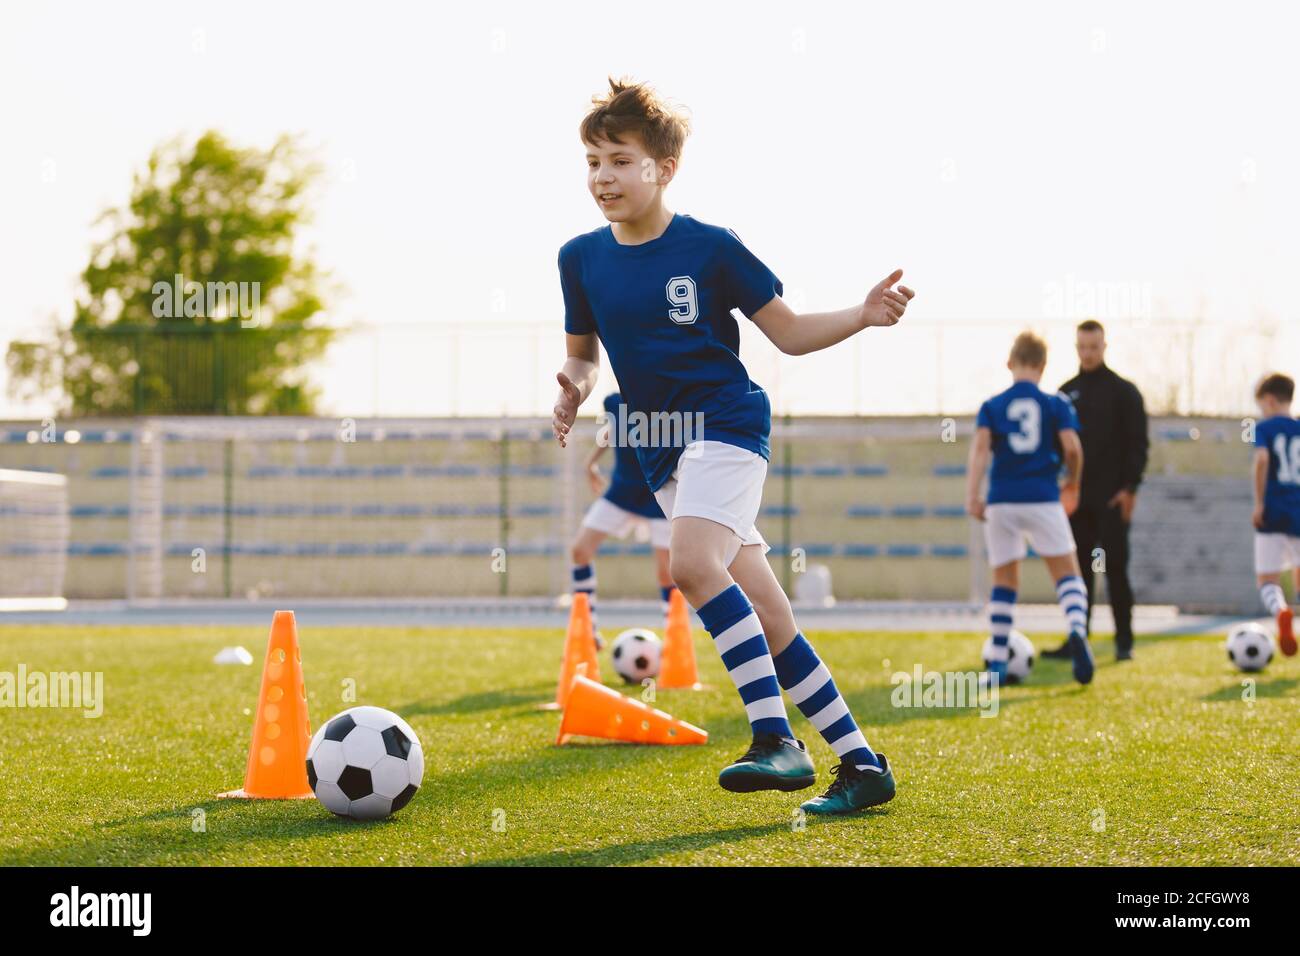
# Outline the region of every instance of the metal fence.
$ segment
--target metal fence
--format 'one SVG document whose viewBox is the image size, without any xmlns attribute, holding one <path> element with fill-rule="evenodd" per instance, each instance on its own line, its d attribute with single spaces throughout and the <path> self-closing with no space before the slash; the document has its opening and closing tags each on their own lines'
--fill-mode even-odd
<svg viewBox="0 0 1300 956">
<path fill-rule="evenodd" d="M 565 355 L 564 333 L 560 322 L 518 322 L 489 317 L 470 321 L 359 323 L 340 331 L 321 359 L 298 373 L 303 383 L 321 389 L 320 413 L 331 415 L 525 417 L 547 415 L 555 397 L 554 373 Z M 871 331 L 823 352 L 797 357 L 781 355 L 750 322 L 741 322 L 741 353 L 752 378 L 767 390 L 780 416 L 971 414 L 1005 377 L 1005 357 L 1019 324 L 1004 321 L 910 320 L 894 329 Z M 1108 324 L 1108 362 L 1142 389 L 1150 411 L 1157 414 L 1230 416 L 1250 413 L 1254 383 L 1282 357 L 1300 355 L 1300 327 L 1265 321 L 1217 324 L 1189 318 L 1137 318 Z M 122 414 L 222 414 L 245 407 L 245 390 L 261 382 L 253 373 L 280 344 L 281 332 L 216 324 L 148 330 L 122 329 L 82 333 L 89 353 L 111 365 L 112 407 Z M 1050 344 L 1045 385 L 1054 387 L 1075 373 L 1074 319 L 1052 318 L 1032 323 Z M 59 396 L 47 395 L 24 403 L 18 413 L 35 418 L 55 412 Z M 607 362 L 601 366 L 600 394 L 617 388 Z"/>
</svg>

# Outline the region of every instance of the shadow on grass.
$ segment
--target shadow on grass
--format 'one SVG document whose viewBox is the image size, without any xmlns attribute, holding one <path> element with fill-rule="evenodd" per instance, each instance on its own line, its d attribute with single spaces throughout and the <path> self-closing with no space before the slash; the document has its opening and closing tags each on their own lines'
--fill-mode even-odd
<svg viewBox="0 0 1300 956">
<path fill-rule="evenodd" d="M 554 699 L 555 687 L 553 683 L 540 683 L 470 694 L 441 703 L 425 700 L 408 703 L 398 710 L 399 715 L 408 720 L 414 716 L 455 716 L 490 710 L 510 708 L 525 705 L 536 705 Z M 531 709 L 525 708 L 518 713 L 528 713 Z"/>
<path fill-rule="evenodd" d="M 860 725 L 867 729 L 903 723 L 916 720 L 944 720 L 964 718 L 979 719 L 983 709 L 977 706 L 978 698 L 964 706 L 946 705 L 939 706 L 895 705 L 893 697 L 899 690 L 899 686 L 892 685 L 884 687 L 869 687 L 846 693 L 840 688 L 845 701 Z M 1046 678 L 1037 668 L 1028 682 L 1017 684 L 999 694 L 997 714 L 1010 707 L 1043 700 L 1063 700 L 1088 690 L 1073 681 L 1067 664 L 1062 675 L 1053 674 Z M 914 692 L 909 690 L 907 694 L 909 702 Z M 924 700 L 924 686 L 920 694 Z"/>
<path fill-rule="evenodd" d="M 357 821 L 333 815 L 313 800 L 272 801 L 210 798 L 130 817 L 96 823 L 77 841 L 0 855 L 0 866 L 104 865 L 202 865 L 221 852 L 250 843 L 321 838 L 334 839 L 357 828 L 389 827 L 398 819 L 393 817 L 372 821 Z M 205 830 L 197 833 L 192 828 L 193 810 L 203 810 Z M 346 863 L 346 841 L 341 844 L 338 863 Z"/>
<path fill-rule="evenodd" d="M 1300 684 L 1300 678 L 1275 678 L 1264 682 L 1256 681 L 1254 692 L 1255 698 L 1275 698 L 1290 695 Z M 1200 699 L 1207 702 L 1223 702 L 1242 703 L 1244 688 L 1241 683 L 1249 677 L 1244 674 L 1237 682 L 1205 696 Z"/>
<path fill-rule="evenodd" d="M 604 866 L 653 861 L 666 854 L 702 850 L 720 845 L 768 835 L 778 832 L 790 832 L 790 823 L 774 823 L 761 826 L 741 827 L 681 835 L 652 841 L 614 845 L 588 850 L 562 850 L 538 854 L 485 861 L 474 865 L 478 867 L 520 866 Z"/>
</svg>

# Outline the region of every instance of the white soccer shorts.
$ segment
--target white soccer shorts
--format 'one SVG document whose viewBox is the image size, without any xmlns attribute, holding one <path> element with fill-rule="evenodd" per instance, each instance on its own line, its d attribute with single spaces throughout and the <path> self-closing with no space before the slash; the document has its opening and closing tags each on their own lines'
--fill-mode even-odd
<svg viewBox="0 0 1300 956">
<path fill-rule="evenodd" d="M 627 510 L 615 504 L 603 496 L 594 501 L 585 515 L 581 525 L 620 539 L 626 538 L 642 526 L 648 526 L 648 538 L 653 548 L 667 550 L 670 544 L 671 528 L 668 519 L 652 519 Z"/>
<path fill-rule="evenodd" d="M 1028 555 L 1027 545 L 1031 545 L 1040 556 L 1054 557 L 1074 553 L 1076 546 L 1065 510 L 1059 502 L 1039 502 L 1035 503 L 999 503 L 986 506 L 984 531 L 989 563 L 993 567 L 999 567 L 1014 561 L 1022 560 Z"/>
<path fill-rule="evenodd" d="M 771 549 L 757 529 L 755 523 L 761 504 L 763 487 L 767 471 L 767 461 L 759 454 L 728 443 L 711 440 L 700 440 L 686 445 L 671 478 L 654 493 L 661 508 L 669 520 L 687 516 L 704 518 L 728 527 L 736 536 L 724 561 L 729 567 L 743 545 L 762 545 L 764 555 Z"/>
<path fill-rule="evenodd" d="M 1256 532 L 1254 540 L 1255 568 L 1257 575 L 1268 574 L 1278 574 L 1287 569 L 1300 567 L 1300 537 L 1279 533 L 1264 533 Z"/>
</svg>

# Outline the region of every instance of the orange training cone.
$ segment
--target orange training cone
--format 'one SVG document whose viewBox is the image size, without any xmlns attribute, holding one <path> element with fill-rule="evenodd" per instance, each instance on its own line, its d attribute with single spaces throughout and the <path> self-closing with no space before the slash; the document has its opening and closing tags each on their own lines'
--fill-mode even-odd
<svg viewBox="0 0 1300 956">
<path fill-rule="evenodd" d="M 310 731 L 307 701 L 294 611 L 275 611 L 264 667 L 244 785 L 242 789 L 220 794 L 224 797 L 279 799 L 297 799 L 314 797 L 306 772 L 306 757 L 310 740 Z"/>
<path fill-rule="evenodd" d="M 705 744 L 708 738 L 707 732 L 578 674 L 572 682 L 556 744 L 563 745 L 575 734 L 645 744 Z"/>
<path fill-rule="evenodd" d="M 573 597 L 570 619 L 564 649 L 564 654 L 555 701 L 542 705 L 542 709 L 559 710 L 564 708 L 571 685 L 579 664 L 585 664 L 587 678 L 600 682 L 599 664 L 596 652 L 591 617 L 589 596 L 584 592 L 576 592 Z"/>
<path fill-rule="evenodd" d="M 698 677 L 689 615 L 684 597 L 678 589 L 674 588 L 670 596 L 670 602 L 657 686 L 664 689 L 685 688 L 699 689 Z"/>
</svg>

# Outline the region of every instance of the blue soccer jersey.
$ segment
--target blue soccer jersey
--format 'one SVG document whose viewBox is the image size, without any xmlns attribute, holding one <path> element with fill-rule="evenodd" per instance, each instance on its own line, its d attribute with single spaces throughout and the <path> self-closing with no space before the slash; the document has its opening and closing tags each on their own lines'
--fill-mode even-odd
<svg viewBox="0 0 1300 956">
<path fill-rule="evenodd" d="M 610 447 L 614 448 L 615 462 L 609 485 L 604 495 L 607 500 L 625 510 L 652 519 L 661 519 L 665 517 L 645 479 L 634 448 L 620 442 L 628 433 L 626 429 L 626 407 L 620 394 L 616 392 L 607 396 L 603 402 Z"/>
<path fill-rule="evenodd" d="M 1268 473 L 1264 499 L 1264 533 L 1282 533 L 1300 537 L 1300 421 L 1286 416 L 1276 416 L 1256 423 L 1255 445 L 1268 451 L 1269 456 Z"/>
<path fill-rule="evenodd" d="M 1080 430 L 1074 406 L 1063 394 L 1048 394 L 1030 381 L 1018 381 L 1005 391 L 983 403 L 978 412 L 977 427 L 988 427 L 992 435 L 992 462 L 987 503 L 1035 503 L 1060 501 L 1058 475 L 1062 462 L 1058 433 L 1064 429 Z"/>
<path fill-rule="evenodd" d="M 658 489 L 670 478 L 685 444 L 697 439 L 730 443 L 769 458 L 770 403 L 766 392 L 751 380 L 739 357 L 739 328 L 731 310 L 738 309 L 749 318 L 783 291 L 781 281 L 728 230 L 677 213 L 659 238 L 637 245 L 620 245 L 608 225 L 565 242 L 558 255 L 567 333 L 599 335 L 630 411 L 631 440 L 650 489 Z"/>
</svg>

